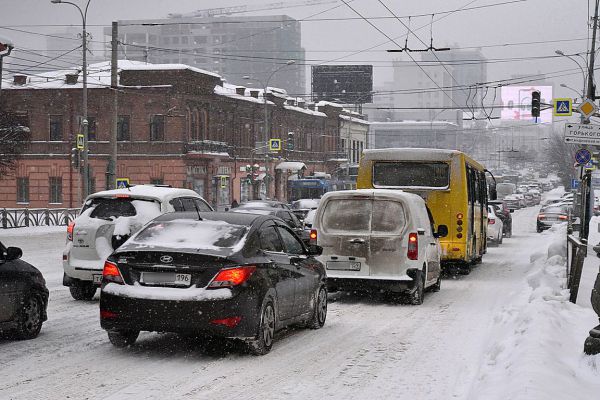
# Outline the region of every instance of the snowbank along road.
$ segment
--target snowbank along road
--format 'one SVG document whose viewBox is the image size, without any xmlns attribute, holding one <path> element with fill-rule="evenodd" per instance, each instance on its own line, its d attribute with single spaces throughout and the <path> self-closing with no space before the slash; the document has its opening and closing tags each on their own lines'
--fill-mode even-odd
<svg viewBox="0 0 600 400">
<path fill-rule="evenodd" d="M 440 293 L 427 293 L 423 306 L 400 305 L 380 299 L 371 299 L 345 294 L 332 294 L 326 325 L 320 330 L 290 330 L 280 333 L 271 353 L 260 358 L 242 354 L 236 348 L 216 346 L 207 347 L 204 343 L 172 334 L 143 333 L 133 347 L 124 350 L 113 348 L 99 325 L 98 297 L 89 302 L 75 302 L 61 282 L 62 274 L 61 256 L 64 245 L 65 232 L 32 233 L 0 232 L 0 238 L 5 244 L 23 247 L 24 259 L 43 271 L 50 290 L 49 317 L 37 339 L 23 342 L 0 341 L 0 399 L 289 399 L 516 399 L 590 399 L 600 395 L 600 358 L 582 356 L 582 348 L 587 332 L 597 322 L 591 310 L 579 313 L 569 332 L 575 337 L 561 338 L 576 361 L 568 367 L 531 362 L 527 365 L 537 370 L 523 384 L 526 390 L 511 387 L 510 363 L 520 361 L 504 357 L 505 363 L 496 363 L 499 354 L 512 354 L 511 346 L 536 346 L 537 341 L 505 341 L 502 346 L 494 346 L 497 324 L 521 306 L 509 307 L 524 293 L 532 266 L 530 259 L 533 252 L 544 252 L 553 233 L 536 234 L 535 228 L 536 207 L 513 213 L 514 235 L 499 247 L 490 248 L 483 261 L 470 275 L 444 280 Z M 551 379 L 543 372 L 548 368 L 560 369 L 554 373 L 565 377 L 560 383 L 565 387 L 560 397 L 553 397 Z M 503 328 L 510 338 L 524 321 Z M 531 334 L 543 336 L 550 333 L 536 330 Z"/>
</svg>

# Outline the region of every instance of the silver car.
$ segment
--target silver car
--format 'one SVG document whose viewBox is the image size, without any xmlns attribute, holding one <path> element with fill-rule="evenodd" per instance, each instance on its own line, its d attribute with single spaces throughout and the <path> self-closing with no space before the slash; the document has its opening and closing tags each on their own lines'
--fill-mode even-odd
<svg viewBox="0 0 600 400">
<path fill-rule="evenodd" d="M 148 222 L 158 216 L 169 212 L 190 211 L 201 212 L 213 210 L 203 198 L 192 190 L 148 185 L 139 185 L 124 189 L 109 190 L 95 193 L 87 197 L 77 218 L 67 227 L 67 243 L 63 255 L 63 285 L 68 286 L 73 298 L 77 300 L 91 300 L 101 282 L 104 263 L 107 257 L 133 234 L 139 230 Z"/>
</svg>

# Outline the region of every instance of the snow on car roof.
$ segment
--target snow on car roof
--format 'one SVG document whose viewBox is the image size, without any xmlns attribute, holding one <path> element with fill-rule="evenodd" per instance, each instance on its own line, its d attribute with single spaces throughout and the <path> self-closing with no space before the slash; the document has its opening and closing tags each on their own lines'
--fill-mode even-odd
<svg viewBox="0 0 600 400">
<path fill-rule="evenodd" d="M 415 202 L 424 201 L 421 196 L 400 190 L 388 189 L 359 189 L 355 190 L 349 190 L 328 192 L 321 198 L 321 203 L 324 203 L 332 198 L 340 198 L 358 196 L 385 197 L 391 199 L 395 199 L 407 202 Z"/>
<path fill-rule="evenodd" d="M 100 191 L 91 195 L 87 198 L 110 197 L 120 195 L 127 195 L 137 197 L 151 198 L 152 199 L 161 200 L 175 196 L 187 196 L 200 197 L 195 191 L 188 189 L 164 187 L 160 187 L 148 185 L 136 185 L 129 188 Z"/>
</svg>

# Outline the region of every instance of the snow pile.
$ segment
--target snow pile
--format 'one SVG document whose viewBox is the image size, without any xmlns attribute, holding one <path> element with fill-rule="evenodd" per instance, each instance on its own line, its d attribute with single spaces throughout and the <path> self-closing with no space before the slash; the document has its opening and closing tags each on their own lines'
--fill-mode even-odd
<svg viewBox="0 0 600 400">
<path fill-rule="evenodd" d="M 582 399 L 598 398 L 600 391 L 600 356 L 586 356 L 583 352 L 583 344 L 590 329 L 597 325 L 597 316 L 592 311 L 569 302 L 569 291 L 566 287 L 566 225 L 561 225 L 552 228 L 547 235 L 550 239 L 546 254 L 538 252 L 531 255 L 531 272 L 527 277 L 525 287 L 521 288 L 511 304 L 507 305 L 495 319 L 495 323 L 491 331 L 489 346 L 477 378 L 473 385 L 470 398 L 491 400 Z"/>
</svg>

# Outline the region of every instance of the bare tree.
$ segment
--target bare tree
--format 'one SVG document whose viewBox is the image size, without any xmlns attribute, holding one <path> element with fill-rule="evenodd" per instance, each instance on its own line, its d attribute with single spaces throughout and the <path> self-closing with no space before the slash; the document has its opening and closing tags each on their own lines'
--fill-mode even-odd
<svg viewBox="0 0 600 400">
<path fill-rule="evenodd" d="M 27 148 L 30 142 L 30 132 L 29 128 L 21 124 L 18 117 L 0 110 L 0 177 L 7 175 L 16 169 L 17 162 Z"/>
<path fill-rule="evenodd" d="M 576 146 L 565 143 L 562 134 L 556 132 L 550 137 L 548 146 L 549 152 L 547 155 L 547 162 L 557 174 L 565 188 L 569 188 L 571 184 L 571 179 L 574 175 L 574 155 L 576 151 Z"/>
</svg>

